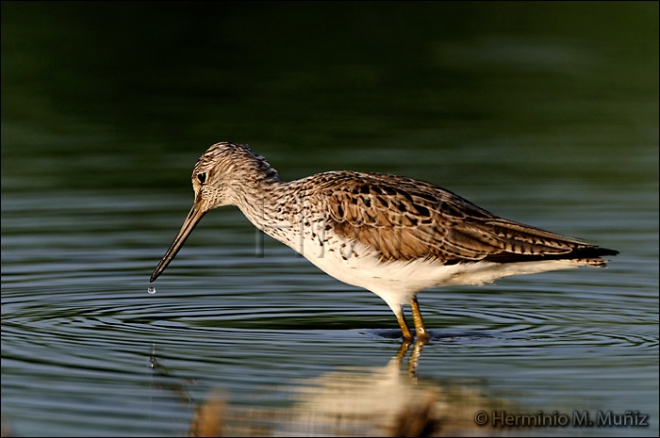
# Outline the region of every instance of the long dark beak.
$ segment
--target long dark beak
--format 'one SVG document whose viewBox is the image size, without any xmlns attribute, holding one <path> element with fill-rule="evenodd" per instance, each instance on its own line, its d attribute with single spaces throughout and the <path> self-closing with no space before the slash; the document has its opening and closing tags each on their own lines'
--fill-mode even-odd
<svg viewBox="0 0 660 438">
<path fill-rule="evenodd" d="M 182 247 L 189 235 L 206 212 L 204 211 L 202 202 L 198 202 L 196 201 L 190 211 L 181 228 L 170 247 L 155 269 L 150 278 L 150 282 L 155 281 L 171 262 Z"/>
</svg>

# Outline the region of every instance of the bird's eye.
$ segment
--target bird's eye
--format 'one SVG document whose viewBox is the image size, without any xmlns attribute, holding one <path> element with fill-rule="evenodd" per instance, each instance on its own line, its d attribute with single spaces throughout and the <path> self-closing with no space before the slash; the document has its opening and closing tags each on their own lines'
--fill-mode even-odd
<svg viewBox="0 0 660 438">
<path fill-rule="evenodd" d="M 199 173 L 197 176 L 198 181 L 202 184 L 204 184 L 206 180 L 206 173 Z"/>
</svg>

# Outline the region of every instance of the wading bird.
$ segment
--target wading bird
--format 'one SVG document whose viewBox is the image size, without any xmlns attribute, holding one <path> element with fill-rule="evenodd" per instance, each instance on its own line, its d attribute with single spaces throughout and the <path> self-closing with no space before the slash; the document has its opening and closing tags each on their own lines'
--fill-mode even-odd
<svg viewBox="0 0 660 438">
<path fill-rule="evenodd" d="M 222 142 L 209 147 L 194 166 L 192 181 L 195 196 L 193 205 L 178 234 L 150 278 L 152 283 L 171 262 L 201 218 L 209 211 L 221 206 L 234 205 L 260 230 L 292 248 L 329 275 L 343 282 L 370 290 L 384 300 L 395 314 L 405 340 L 414 338 L 404 317 L 403 306 L 410 303 L 417 338 L 426 340 L 430 337 L 424 326 L 417 299 L 418 291 L 439 286 L 488 284 L 501 277 L 588 266 L 603 267 L 608 262 L 601 256 L 616 255 L 618 251 L 600 247 L 572 238 L 498 217 L 453 193 L 429 183 L 410 178 L 386 174 L 345 171 L 324 172 L 291 182 L 280 181 L 276 171 L 265 159 L 244 145 Z"/>
</svg>

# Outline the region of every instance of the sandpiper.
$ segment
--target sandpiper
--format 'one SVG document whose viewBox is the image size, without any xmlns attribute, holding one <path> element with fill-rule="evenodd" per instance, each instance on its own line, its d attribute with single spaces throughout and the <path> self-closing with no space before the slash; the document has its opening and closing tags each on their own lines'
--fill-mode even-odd
<svg viewBox="0 0 660 438">
<path fill-rule="evenodd" d="M 483 285 L 502 277 L 587 266 L 604 267 L 608 261 L 600 256 L 617 255 L 618 251 L 589 244 L 580 240 L 498 217 L 453 193 L 430 183 L 395 175 L 346 171 L 330 171 L 289 182 L 281 181 L 276 171 L 266 160 L 245 145 L 221 142 L 210 147 L 197 161 L 192 174 L 194 204 L 170 247 L 150 277 L 152 283 L 171 262 L 201 218 L 211 209 L 234 204 L 260 230 L 292 248 L 329 275 L 348 284 L 368 289 L 383 299 L 395 314 L 405 340 L 414 339 L 404 316 L 403 305 L 410 303 L 417 339 L 428 340 L 429 336 L 422 319 L 417 298 L 419 290 L 449 285 Z"/>
</svg>

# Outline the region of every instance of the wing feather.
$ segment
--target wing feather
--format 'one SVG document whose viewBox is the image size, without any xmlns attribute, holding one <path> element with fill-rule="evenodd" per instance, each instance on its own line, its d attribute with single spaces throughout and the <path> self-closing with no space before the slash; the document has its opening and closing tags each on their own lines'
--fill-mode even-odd
<svg viewBox="0 0 660 438">
<path fill-rule="evenodd" d="M 487 260 L 504 262 L 546 259 L 596 257 L 617 252 L 588 244 L 580 240 L 500 218 L 451 192 L 428 183 L 408 178 L 389 175 L 353 172 L 328 172 L 315 176 L 314 191 L 320 202 L 325 202 L 328 213 L 328 219 L 335 232 L 349 239 L 355 239 L 377 250 L 382 260 L 434 259 L 448 264 L 469 261 Z"/>
</svg>

